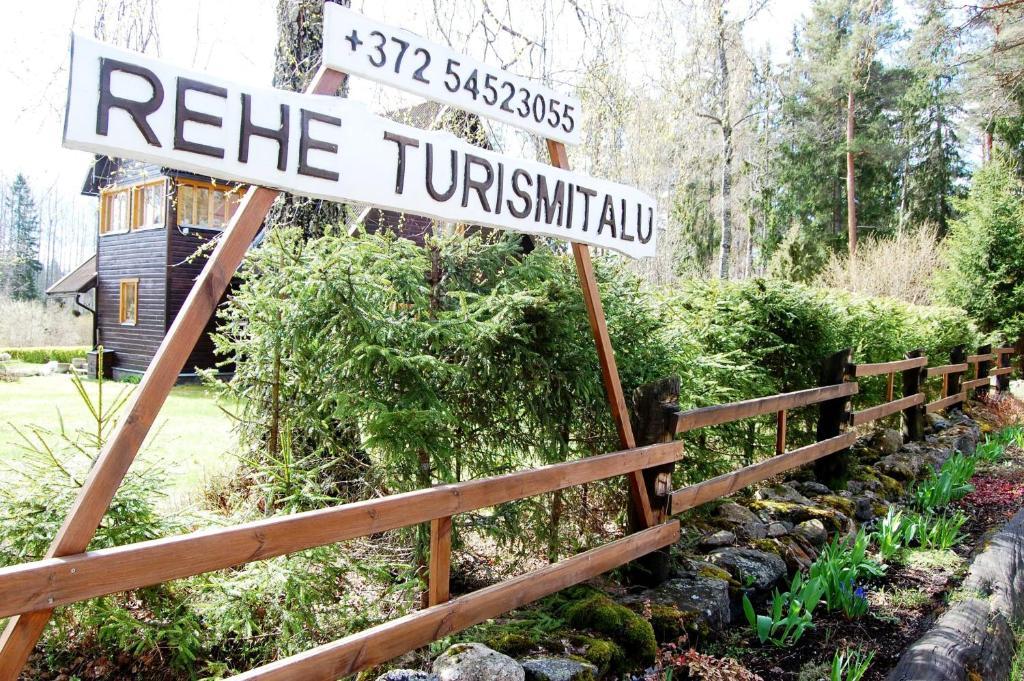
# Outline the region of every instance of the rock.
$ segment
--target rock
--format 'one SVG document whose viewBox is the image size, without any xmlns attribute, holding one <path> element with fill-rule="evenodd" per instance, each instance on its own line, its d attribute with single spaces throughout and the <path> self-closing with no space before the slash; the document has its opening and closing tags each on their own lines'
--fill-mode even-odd
<svg viewBox="0 0 1024 681">
<path fill-rule="evenodd" d="M 761 522 L 760 518 L 749 509 L 734 502 L 727 502 L 717 507 L 717 515 L 721 518 L 729 522 L 737 524 L 757 523 Z"/>
<path fill-rule="evenodd" d="M 787 574 L 786 564 L 782 558 L 778 555 L 753 549 L 741 548 L 723 548 L 712 552 L 709 556 L 709 560 L 714 564 L 728 571 L 741 585 L 748 586 L 760 591 L 768 590 Z"/>
<path fill-rule="evenodd" d="M 521 662 L 525 673 L 526 681 L 581 681 L 595 678 L 598 671 L 597 667 L 588 663 L 562 658 L 538 658 Z"/>
<path fill-rule="evenodd" d="M 812 502 L 808 499 L 791 487 L 784 485 L 778 485 L 771 487 L 762 488 L 755 492 L 755 498 L 761 500 L 794 503 L 804 505 L 808 505 Z"/>
<path fill-rule="evenodd" d="M 903 445 L 903 435 L 900 431 L 892 429 L 883 429 L 877 433 L 873 439 L 874 446 L 884 455 L 891 455 L 896 453 Z"/>
<path fill-rule="evenodd" d="M 749 523 L 738 527 L 737 529 L 744 538 L 750 540 L 758 540 L 767 538 L 768 525 L 761 522 L 757 522 L 755 523 Z"/>
<path fill-rule="evenodd" d="M 783 553 L 783 557 L 790 572 L 804 571 L 808 570 L 818 555 L 811 546 L 805 540 L 795 536 L 790 536 L 781 540 Z"/>
<path fill-rule="evenodd" d="M 831 494 L 831 490 L 825 485 L 815 481 L 803 482 L 802 489 L 805 494 L 816 495 L 826 495 Z"/>
<path fill-rule="evenodd" d="M 858 521 L 867 522 L 874 518 L 874 508 L 871 500 L 866 497 L 857 497 L 855 500 L 855 507 L 854 516 Z"/>
<path fill-rule="evenodd" d="M 767 537 L 771 537 L 773 538 L 782 536 L 788 533 L 787 527 L 782 522 L 771 522 L 767 528 Z"/>
<path fill-rule="evenodd" d="M 634 604 L 648 602 L 653 604 L 674 606 L 683 612 L 694 613 L 712 631 L 722 631 L 731 621 L 729 583 L 724 579 L 699 573 L 683 575 L 679 578 L 671 579 L 654 588 L 623 600 L 623 604 Z"/>
<path fill-rule="evenodd" d="M 897 454 L 893 454 L 882 459 L 877 465 L 879 471 L 899 481 L 911 481 L 915 479 L 920 468 L 921 461 L 917 460 L 912 456 L 904 456 Z"/>
<path fill-rule="evenodd" d="M 0 362 L 6 362 L 11 360 L 12 358 L 11 354 L 6 352 L 0 352 Z"/>
<path fill-rule="evenodd" d="M 934 432 L 942 431 L 945 430 L 951 426 L 950 422 L 937 413 L 930 413 L 925 415 L 927 427 Z"/>
<path fill-rule="evenodd" d="M 437 676 L 420 671 L 401 669 L 389 671 L 381 676 L 377 677 L 376 681 L 437 681 Z"/>
<path fill-rule="evenodd" d="M 736 536 L 733 532 L 726 530 L 721 530 L 705 537 L 701 539 L 698 545 L 700 549 L 706 551 L 727 546 L 733 546 L 736 542 Z"/>
<path fill-rule="evenodd" d="M 828 538 L 828 534 L 822 522 L 816 519 L 812 519 L 798 524 L 793 530 L 793 534 L 804 539 L 813 546 L 820 546 L 824 545 Z"/>
<path fill-rule="evenodd" d="M 465 643 L 451 646 L 448 650 L 436 659 L 433 664 L 433 672 L 439 681 L 525 681 L 525 673 L 522 667 L 513 659 L 478 643 Z"/>
</svg>

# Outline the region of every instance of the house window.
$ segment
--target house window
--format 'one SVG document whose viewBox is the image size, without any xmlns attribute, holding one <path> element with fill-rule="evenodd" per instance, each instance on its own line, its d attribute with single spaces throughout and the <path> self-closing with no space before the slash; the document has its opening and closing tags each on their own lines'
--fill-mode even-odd
<svg viewBox="0 0 1024 681">
<path fill-rule="evenodd" d="M 237 208 L 240 200 L 240 189 L 211 184 L 188 182 L 179 182 L 177 190 L 177 221 L 180 226 L 215 229 L 219 230 L 226 227 Z"/>
<path fill-rule="evenodd" d="M 131 191 L 129 187 L 123 189 L 111 190 L 102 192 L 101 199 L 100 234 L 120 233 L 129 231 L 131 211 Z"/>
<path fill-rule="evenodd" d="M 134 325 L 137 323 L 138 309 L 138 278 L 134 279 L 120 280 L 120 287 L 119 320 L 122 325 Z"/>
<path fill-rule="evenodd" d="M 163 226 L 164 220 L 165 180 L 159 181 L 138 186 L 134 190 L 133 229 L 143 229 Z"/>
<path fill-rule="evenodd" d="M 100 234 L 117 234 L 134 230 L 161 227 L 164 222 L 165 180 L 161 180 L 130 186 L 103 190 L 101 194 L 100 213 Z"/>
</svg>

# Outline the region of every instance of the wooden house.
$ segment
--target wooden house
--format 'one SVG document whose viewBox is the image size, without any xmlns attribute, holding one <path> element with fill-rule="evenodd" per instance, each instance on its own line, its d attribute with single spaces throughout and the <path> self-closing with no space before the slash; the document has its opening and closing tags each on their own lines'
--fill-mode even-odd
<svg viewBox="0 0 1024 681">
<path fill-rule="evenodd" d="M 98 156 L 81 192 L 99 198 L 99 223 L 96 254 L 48 290 L 50 296 L 76 297 L 95 287 L 93 347 L 104 347 L 104 372 L 115 379 L 144 373 L 190 291 L 206 260 L 205 250 L 228 223 L 237 208 L 245 188 L 165 167 Z M 393 113 L 392 118 L 423 129 L 444 129 L 487 149 L 493 148 L 480 117 L 431 102 Z M 422 245 L 425 235 L 441 228 L 466 233 L 480 228 L 461 225 L 438 225 L 428 218 L 382 210 L 369 206 L 354 206 L 354 212 L 368 231 L 391 230 Z M 217 360 L 210 335 L 216 322 L 212 319 L 187 361 L 179 380 L 197 379 L 199 370 L 217 367 Z M 95 374 L 95 353 L 89 364 Z"/>
</svg>

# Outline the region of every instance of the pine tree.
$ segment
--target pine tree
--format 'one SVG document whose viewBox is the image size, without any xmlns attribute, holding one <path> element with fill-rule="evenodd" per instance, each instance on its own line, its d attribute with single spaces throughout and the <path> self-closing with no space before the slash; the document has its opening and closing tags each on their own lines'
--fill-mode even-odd
<svg viewBox="0 0 1024 681">
<path fill-rule="evenodd" d="M 6 198 L 6 211 L 10 218 L 10 229 L 12 245 L 11 253 L 3 280 L 7 293 L 12 297 L 19 300 L 39 299 L 38 276 L 42 269 L 39 259 L 40 223 L 38 212 L 27 181 L 23 175 L 19 173 L 13 182 Z"/>
<path fill-rule="evenodd" d="M 876 56 L 895 36 L 889 4 L 864 0 L 816 0 L 794 40 L 792 60 L 783 83 L 781 143 L 778 164 L 778 194 L 774 224 L 782 225 L 796 224 L 835 247 L 852 243 L 859 225 L 876 228 L 890 228 L 899 196 L 895 176 L 898 157 L 894 114 L 899 91 L 900 72 L 886 67 Z M 852 143 L 849 133 L 851 93 L 854 113 Z M 855 174 L 855 183 L 848 183 L 851 167 Z M 850 211 L 851 198 L 856 211 Z"/>
</svg>

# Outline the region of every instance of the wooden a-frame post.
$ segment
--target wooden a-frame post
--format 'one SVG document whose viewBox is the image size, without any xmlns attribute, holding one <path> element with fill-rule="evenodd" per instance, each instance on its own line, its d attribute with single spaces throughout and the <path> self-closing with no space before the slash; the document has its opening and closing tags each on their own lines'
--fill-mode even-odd
<svg viewBox="0 0 1024 681">
<path fill-rule="evenodd" d="M 187 359 L 210 319 L 280 191 L 253 186 L 249 189 L 160 346 L 114 432 L 97 459 L 72 508 L 47 553 L 48 558 L 84 553 L 93 538 L 112 499 L 128 471 Z M 600 363 L 604 384 L 622 448 L 633 449 L 636 445 L 608 331 L 588 246 L 573 242 L 572 250 Z M 30 654 L 45 629 L 53 610 L 43 610 L 19 615 L 11 619 L 0 638 L 0 681 L 16 681 Z M 642 471 L 629 475 L 633 523 L 642 529 L 654 526 L 658 520 L 653 512 Z M 347 74 L 321 67 L 307 90 L 307 94 L 335 94 L 344 82 Z M 564 144 L 549 139 L 547 143 L 552 165 L 568 170 L 569 165 Z"/>
</svg>

